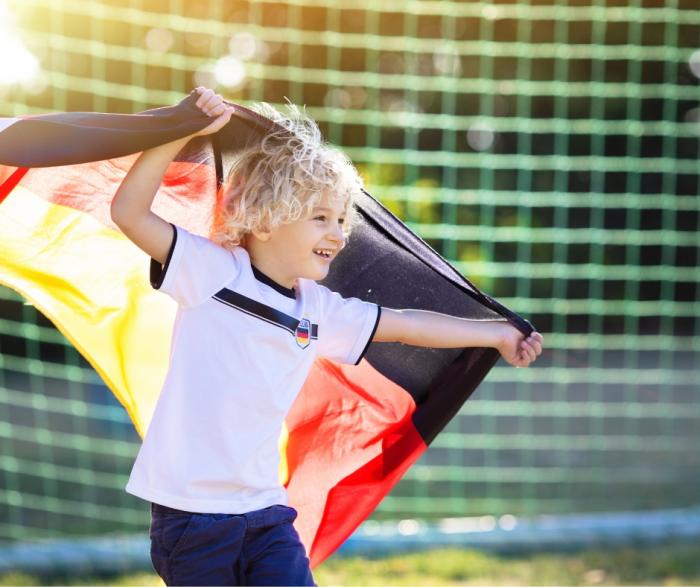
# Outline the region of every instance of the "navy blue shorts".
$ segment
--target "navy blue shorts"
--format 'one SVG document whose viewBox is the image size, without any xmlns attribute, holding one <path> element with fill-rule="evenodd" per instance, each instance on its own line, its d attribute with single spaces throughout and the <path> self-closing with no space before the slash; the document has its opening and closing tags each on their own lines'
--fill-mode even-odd
<svg viewBox="0 0 700 587">
<path fill-rule="evenodd" d="M 187 512 L 152 503 L 150 532 L 151 544 L 151 559 L 156 571 L 167 585 L 296 585 L 315 586 L 304 547 L 293 525 L 298 512 L 289 506 L 277 505 L 244 514 L 207 514 Z"/>
</svg>

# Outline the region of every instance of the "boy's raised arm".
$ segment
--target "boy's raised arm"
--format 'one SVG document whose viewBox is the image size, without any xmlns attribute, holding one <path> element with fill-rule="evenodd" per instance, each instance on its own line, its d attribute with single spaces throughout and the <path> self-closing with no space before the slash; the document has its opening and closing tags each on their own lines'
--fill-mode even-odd
<svg viewBox="0 0 700 587">
<path fill-rule="evenodd" d="M 541 334 L 535 331 L 527 338 L 506 321 L 494 320 L 471 320 L 428 311 L 411 309 L 398 310 L 382 307 L 380 321 L 373 338 L 373 342 L 399 342 L 410 345 L 437 348 L 491 347 L 497 349 L 508 363 L 517 367 L 526 367 L 541 354 L 543 338 Z"/>
<path fill-rule="evenodd" d="M 151 211 L 152 204 L 165 172 L 173 159 L 191 138 L 216 132 L 228 122 L 234 108 L 223 103 L 223 98 L 209 89 L 197 88 L 201 95 L 196 103 L 207 115 L 217 118 L 208 127 L 194 134 L 143 152 L 138 158 L 122 182 L 111 204 L 111 218 L 127 237 L 152 258 L 164 265 L 173 239 L 173 230 L 170 224 Z"/>
<path fill-rule="evenodd" d="M 111 218 L 127 237 L 152 258 L 164 264 L 173 239 L 173 230 L 170 224 L 151 211 L 151 206 L 164 174 L 169 164 L 177 153 L 181 150 L 189 139 L 188 137 L 143 152 L 133 165 L 121 184 L 111 204 Z"/>
</svg>

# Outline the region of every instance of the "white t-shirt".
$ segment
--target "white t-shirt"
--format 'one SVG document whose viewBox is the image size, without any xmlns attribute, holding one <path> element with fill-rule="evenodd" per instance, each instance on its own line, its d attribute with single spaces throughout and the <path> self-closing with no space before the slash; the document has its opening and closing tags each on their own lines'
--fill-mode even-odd
<svg viewBox="0 0 700 587">
<path fill-rule="evenodd" d="M 348 364 L 358 364 L 375 333 L 381 307 L 352 297 L 346 299 L 312 280 L 298 279 L 296 293 L 280 286 L 252 267 L 247 251 L 241 246 L 229 251 L 200 236 L 175 226 L 175 236 L 165 266 L 151 261 L 151 280 L 153 287 L 173 297 L 178 304 L 171 345 L 169 369 L 152 418 L 132 470 L 126 491 L 146 500 L 177 509 L 203 513 L 243 513 L 287 502 L 287 495 L 278 478 L 279 456 L 278 444 L 284 418 L 302 386 L 317 355 Z"/>
</svg>

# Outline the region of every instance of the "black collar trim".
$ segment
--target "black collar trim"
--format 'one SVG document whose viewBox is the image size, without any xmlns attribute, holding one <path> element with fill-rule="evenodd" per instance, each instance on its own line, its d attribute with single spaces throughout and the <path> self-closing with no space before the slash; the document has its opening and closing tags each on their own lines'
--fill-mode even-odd
<svg viewBox="0 0 700 587">
<path fill-rule="evenodd" d="M 290 298 L 296 299 L 296 291 L 292 288 L 287 288 L 279 284 L 253 266 L 252 264 L 251 267 L 254 275 L 257 280 L 271 287 L 283 295 Z"/>
</svg>

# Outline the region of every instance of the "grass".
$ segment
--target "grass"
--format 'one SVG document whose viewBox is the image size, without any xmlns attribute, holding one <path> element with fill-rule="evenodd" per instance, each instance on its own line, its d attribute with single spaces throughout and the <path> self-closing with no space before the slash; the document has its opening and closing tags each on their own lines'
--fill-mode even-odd
<svg viewBox="0 0 700 587">
<path fill-rule="evenodd" d="M 470 550 L 446 549 L 379 558 L 345 557 L 333 557 L 318 568 L 314 574 L 316 582 L 323 587 L 338 586 L 510 586 L 514 587 L 542 585 L 578 586 L 619 585 L 700 585 L 700 544 L 682 544 L 650 548 L 630 548 L 588 551 L 580 553 L 548 553 L 512 556 L 496 555 Z M 58 585 L 163 586 L 162 580 L 154 574 L 144 573 L 106 577 L 56 577 L 43 578 L 17 573 L 0 575 L 0 586 Z"/>
</svg>

